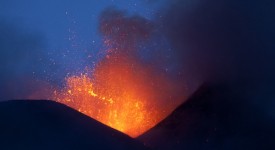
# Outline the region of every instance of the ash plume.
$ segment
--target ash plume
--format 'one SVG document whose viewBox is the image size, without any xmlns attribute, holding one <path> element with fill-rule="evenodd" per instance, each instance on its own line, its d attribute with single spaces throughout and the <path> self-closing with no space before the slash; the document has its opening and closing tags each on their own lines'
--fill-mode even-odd
<svg viewBox="0 0 275 150">
<path fill-rule="evenodd" d="M 106 8 L 101 14 L 99 21 L 99 30 L 101 34 L 104 38 L 109 40 L 110 43 L 107 43 L 108 46 L 111 46 L 116 49 L 120 49 L 118 51 L 126 50 L 130 50 L 131 49 L 133 51 L 137 50 L 137 45 L 138 47 L 139 42 L 146 40 L 150 34 L 151 34 L 153 29 L 152 24 L 150 21 L 140 16 L 136 15 L 132 16 L 128 14 L 124 11 L 113 8 Z"/>
<path fill-rule="evenodd" d="M 167 2 L 166 6 L 162 9 L 161 17 L 158 22 L 162 32 L 171 46 L 173 51 L 178 57 L 176 60 L 181 72 L 183 73 L 184 78 L 192 83 L 198 83 L 198 85 L 207 82 L 213 84 L 223 84 L 229 87 L 233 91 L 239 95 L 243 100 L 239 102 L 242 107 L 252 107 L 256 113 L 268 115 L 274 117 L 272 108 L 274 104 L 273 100 L 275 96 L 273 91 L 275 82 L 274 77 L 275 59 L 274 42 L 275 32 L 274 28 L 275 24 L 275 19 L 274 2 L 265 0 L 263 1 L 248 1 L 226 0 L 220 1 L 216 0 L 204 1 L 200 0 L 192 1 L 186 1 L 174 0 L 176 1 Z"/>
<path fill-rule="evenodd" d="M 178 81 L 180 80 L 184 83 L 177 74 L 170 71 L 175 62 L 171 61 L 170 58 L 171 53 L 168 49 L 166 41 L 163 40 L 161 35 L 159 31 L 158 24 L 152 20 L 145 19 L 144 17 L 137 15 L 130 15 L 125 11 L 114 8 L 107 8 L 101 14 L 99 21 L 99 30 L 104 40 L 104 44 L 109 48 L 107 51 L 107 57 L 100 61 L 98 65 L 105 64 L 114 63 L 118 62 L 119 63 L 123 62 L 128 63 L 134 68 L 140 68 L 135 72 L 146 72 L 146 74 L 151 81 L 155 88 L 159 91 L 163 91 L 163 98 L 159 98 L 158 97 L 160 104 L 162 100 L 171 100 L 171 97 L 178 97 L 171 103 L 179 103 L 179 101 L 183 101 L 187 94 L 188 89 L 186 88 L 185 84 L 181 85 L 177 85 Z M 167 80 L 164 86 L 161 80 Z M 181 100 L 178 98 L 181 97 Z"/>
</svg>

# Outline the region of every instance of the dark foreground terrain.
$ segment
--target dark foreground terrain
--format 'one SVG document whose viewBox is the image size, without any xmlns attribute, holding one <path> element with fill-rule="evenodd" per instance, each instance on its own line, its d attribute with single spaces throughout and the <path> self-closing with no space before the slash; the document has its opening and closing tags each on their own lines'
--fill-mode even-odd
<svg viewBox="0 0 275 150">
<path fill-rule="evenodd" d="M 27 150 L 50 150 L 55 149 L 60 150 L 80 149 L 78 150 L 91 149 L 148 149 L 147 147 L 154 149 L 173 150 L 245 150 L 275 150 L 275 121 L 263 114 L 247 102 L 251 99 L 246 99 L 241 92 L 222 86 L 213 86 L 205 85 L 200 88 L 188 99 L 186 103 L 182 104 L 165 119 L 156 126 L 145 133 L 136 139 L 133 139 L 126 135 L 108 127 L 62 104 L 50 101 L 40 100 L 20 100 L 0 102 L 0 150 L 26 149 Z"/>
<path fill-rule="evenodd" d="M 64 105 L 55 102 L 42 100 L 18 100 L 14 101 L 0 102 L 0 150 L 62 150 L 107 149 L 145 149 L 145 147 L 140 143 L 129 137 L 94 120 Z"/>
<path fill-rule="evenodd" d="M 139 140 L 144 141 L 144 144 L 156 149 L 191 150 L 261 150 L 275 150 L 275 121 L 260 112 L 256 109 L 260 104 L 252 106 L 250 100 L 245 97 L 242 92 L 220 85 L 205 85 L 200 88 L 190 97 L 188 101 L 180 106 L 170 115 L 156 126 L 138 138 Z M 265 99 L 260 99 L 263 104 Z"/>
</svg>

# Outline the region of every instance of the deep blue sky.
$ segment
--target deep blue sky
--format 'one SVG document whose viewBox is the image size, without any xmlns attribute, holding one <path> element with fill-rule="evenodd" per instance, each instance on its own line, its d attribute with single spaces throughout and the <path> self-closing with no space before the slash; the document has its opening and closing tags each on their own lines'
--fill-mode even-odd
<svg viewBox="0 0 275 150">
<path fill-rule="evenodd" d="M 129 13 L 133 14 L 137 14 L 149 19 L 154 17 L 156 9 L 159 5 L 159 3 L 152 2 L 144 0 L 140 1 L 132 0 L 127 1 L 123 0 L 86 0 L 76 1 L 70 0 L 66 1 L 62 0 L 58 1 L 54 0 L 43 1 L 45 0 L 28 0 L 24 1 L 18 0 L 0 1 L 0 18 L 9 23 L 15 25 L 22 30 L 28 30 L 31 32 L 36 32 L 42 35 L 45 40 L 48 51 L 63 51 L 66 49 L 78 49 L 82 50 L 86 49 L 94 51 L 97 51 L 100 42 L 100 38 L 98 32 L 98 19 L 101 12 L 108 7 L 115 7 L 119 9 L 125 10 Z"/>
<path fill-rule="evenodd" d="M 0 80 L 3 81 L 2 87 L 11 87 L 18 83 L 16 80 L 22 81 L 22 85 L 27 84 L 23 81 L 35 79 L 54 83 L 60 83 L 68 73 L 73 73 L 80 72 L 86 66 L 92 66 L 93 62 L 97 62 L 99 58 L 100 52 L 105 50 L 102 43 L 102 37 L 99 32 L 99 17 L 103 10 L 113 7 L 126 12 L 130 15 L 139 15 L 147 19 L 152 20 L 157 14 L 156 12 L 162 5 L 161 1 L 142 0 L 142 1 L 131 0 L 127 1 L 123 0 L 83 0 L 79 1 L 67 0 L 62 0 L 58 1 L 54 0 L 27 0 L 23 1 L 19 0 L 9 0 L 5 1 L 0 1 L 0 19 L 1 41 L 0 45 L 1 53 L 1 65 L 0 69 L 2 76 Z M 12 90 L 2 91 L 1 97 L 5 99 L 14 97 L 11 95 L 23 95 L 16 92 L 9 92 Z M 26 93 L 24 90 L 22 93 Z"/>
<path fill-rule="evenodd" d="M 176 70 L 172 73 L 178 74 L 192 84 L 200 84 L 204 82 L 212 82 L 233 85 L 233 89 L 244 90 L 240 93 L 248 93 L 249 101 L 257 105 L 261 102 L 261 97 L 265 96 L 267 100 L 266 104 L 261 103 L 264 111 L 267 107 L 274 108 L 274 76 L 275 56 L 274 47 L 275 32 L 274 28 L 275 24 L 274 16 L 275 16 L 274 2 L 266 0 L 259 1 L 255 0 L 211 0 L 207 1 L 173 0 L 99 0 L 63 1 L 49 0 L 45 1 L 39 0 L 1 0 L 0 5 L 0 76 L 0 99 L 7 99 L 27 97 L 31 93 L 39 88 L 32 83 L 34 79 L 44 82 L 57 83 L 63 80 L 67 73 L 73 73 L 83 69 L 86 65 L 91 65 L 98 60 L 99 52 L 105 49 L 102 43 L 102 38 L 98 29 L 100 15 L 106 8 L 115 7 L 120 10 L 124 10 L 129 14 L 137 14 L 153 22 L 155 28 L 154 37 L 148 42 L 143 55 L 157 55 L 148 59 L 155 61 L 165 69 Z M 46 85 L 42 83 L 40 88 L 45 89 Z M 172 57 L 165 60 L 167 54 Z M 252 97 L 250 93 L 255 93 Z"/>
<path fill-rule="evenodd" d="M 29 29 L 41 33 L 47 39 L 47 43 L 50 49 L 63 49 L 68 48 L 71 44 L 69 38 L 74 33 L 76 37 L 75 42 L 81 44 L 81 48 L 85 48 L 89 47 L 95 43 L 93 41 L 99 42 L 97 29 L 98 25 L 98 17 L 101 12 L 108 7 L 112 6 L 128 11 L 129 13 L 138 14 L 143 16 L 149 19 L 155 15 L 155 9 L 157 5 L 156 3 L 150 3 L 150 5 L 145 1 L 139 1 L 131 0 L 127 1 L 123 0 L 103 0 L 99 1 L 95 0 L 87 0 L 75 1 L 71 0 L 65 1 L 47 0 L 49 1 L 39 0 L 28 0 L 24 1 L 18 0 L 11 0 L 7 1 L 0 1 L 0 15 L 1 19 L 4 19 L 10 23 L 16 24 L 24 29 Z"/>
</svg>

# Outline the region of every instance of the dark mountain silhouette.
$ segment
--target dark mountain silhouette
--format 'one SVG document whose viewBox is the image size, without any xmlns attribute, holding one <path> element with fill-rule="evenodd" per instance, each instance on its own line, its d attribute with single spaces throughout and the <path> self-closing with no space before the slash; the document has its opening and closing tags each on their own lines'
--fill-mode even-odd
<svg viewBox="0 0 275 150">
<path fill-rule="evenodd" d="M 30 150 L 65 150 L 104 149 L 146 149 L 141 143 L 136 141 L 128 136 L 106 126 L 62 104 L 50 101 L 42 100 L 13 100 L 13 101 L 0 102 L 0 149 L 3 150 L 23 149 Z"/>
<path fill-rule="evenodd" d="M 175 110 L 165 119 L 156 126 L 137 138 L 145 143 L 144 144 L 150 147 L 158 149 L 171 149 L 175 150 L 179 149 L 190 150 L 238 150 L 249 149 L 262 150 L 275 149 L 275 122 L 258 112 L 246 101 L 250 101 L 241 95 L 240 90 L 235 90 L 225 86 L 219 85 L 204 85 L 190 97 L 188 101 L 180 106 Z"/>
</svg>

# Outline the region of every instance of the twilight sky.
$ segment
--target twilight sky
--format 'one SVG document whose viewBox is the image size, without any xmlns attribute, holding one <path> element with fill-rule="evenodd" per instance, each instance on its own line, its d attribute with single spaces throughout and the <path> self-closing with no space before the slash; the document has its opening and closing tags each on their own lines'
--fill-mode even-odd
<svg viewBox="0 0 275 150">
<path fill-rule="evenodd" d="M 56 84 L 60 84 L 64 78 L 69 73 L 73 73 L 83 71 L 83 67 L 90 66 L 99 59 L 105 49 L 103 45 L 102 38 L 99 32 L 99 17 L 102 11 L 112 7 L 126 12 L 130 15 L 139 15 L 147 19 L 152 19 L 157 16 L 156 11 L 163 3 L 147 0 L 139 1 L 131 0 L 127 1 L 123 0 L 95 0 L 67 1 L 63 0 L 59 1 L 53 0 L 46 1 L 40 0 L 28 0 L 24 1 L 18 0 L 11 0 L 7 1 L 0 1 L 0 19 L 1 41 L 0 45 L 1 51 L 1 77 L 0 81 L 2 82 L 0 95 L 0 99 L 26 98 L 33 89 L 30 89 L 33 84 L 41 85 L 41 88 L 45 87 L 45 81 Z"/>
<path fill-rule="evenodd" d="M 267 0 L 258 1 L 254 0 L 211 0 L 207 1 L 199 0 L 175 0 L 171 1 L 157 0 L 143 0 L 139 1 L 129 0 L 100 0 L 62 1 L 50 0 L 46 1 L 38 0 L 8 0 L 0 2 L 0 83 L 0 100 L 20 98 L 27 98 L 36 91 L 40 89 L 47 89 L 56 84 L 59 85 L 68 74 L 84 71 L 86 66 L 93 66 L 103 56 L 106 49 L 103 44 L 102 33 L 99 29 L 99 19 L 105 19 L 101 12 L 115 8 L 126 16 L 140 15 L 137 20 L 145 20 L 145 26 L 152 27 L 150 31 L 150 40 L 141 44 L 138 49 L 142 50 L 140 56 L 141 60 L 169 73 L 173 79 L 185 80 L 185 82 L 191 89 L 205 82 L 225 84 L 245 98 L 244 105 L 253 105 L 253 110 L 274 117 L 274 104 L 275 48 L 274 42 L 275 36 L 275 15 L 274 2 Z M 130 16 L 129 20 L 137 18 Z M 37 95 L 43 96 L 38 91 Z"/>
</svg>

